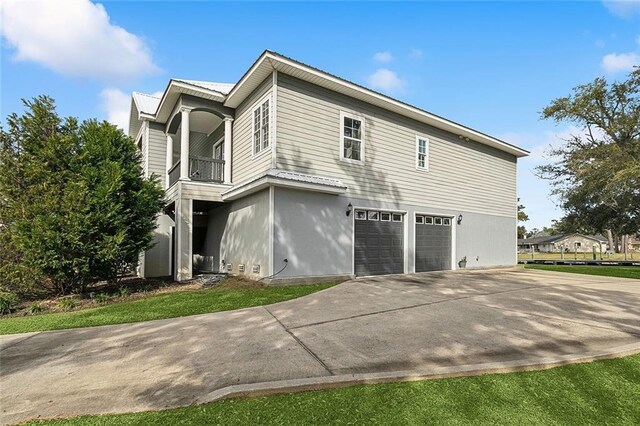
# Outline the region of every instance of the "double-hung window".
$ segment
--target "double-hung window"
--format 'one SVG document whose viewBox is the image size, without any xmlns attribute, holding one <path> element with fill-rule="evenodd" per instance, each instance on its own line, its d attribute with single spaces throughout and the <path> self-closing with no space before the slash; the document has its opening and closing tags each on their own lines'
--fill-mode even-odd
<svg viewBox="0 0 640 426">
<path fill-rule="evenodd" d="M 347 161 L 359 163 L 362 163 L 364 158 L 364 120 L 360 117 L 345 113 L 341 113 L 341 149 L 340 158 Z"/>
<path fill-rule="evenodd" d="M 268 148 L 270 144 L 270 97 L 262 100 L 257 107 L 253 110 L 253 151 L 254 155 Z"/>
<path fill-rule="evenodd" d="M 417 136 L 416 139 L 416 168 L 422 170 L 429 170 L 428 157 L 428 146 L 429 140 L 423 137 Z"/>
</svg>

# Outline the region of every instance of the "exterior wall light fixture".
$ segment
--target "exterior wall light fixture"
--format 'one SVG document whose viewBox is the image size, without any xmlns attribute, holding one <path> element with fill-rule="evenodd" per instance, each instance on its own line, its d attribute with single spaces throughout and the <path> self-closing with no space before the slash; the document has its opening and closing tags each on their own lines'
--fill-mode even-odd
<svg viewBox="0 0 640 426">
<path fill-rule="evenodd" d="M 347 217 L 350 216 L 351 213 L 353 209 L 353 207 L 352 203 L 349 203 L 347 207 L 346 214 Z"/>
<path fill-rule="evenodd" d="M 459 225 L 461 224 L 463 219 L 463 215 L 461 213 L 457 218 L 457 224 Z"/>
</svg>

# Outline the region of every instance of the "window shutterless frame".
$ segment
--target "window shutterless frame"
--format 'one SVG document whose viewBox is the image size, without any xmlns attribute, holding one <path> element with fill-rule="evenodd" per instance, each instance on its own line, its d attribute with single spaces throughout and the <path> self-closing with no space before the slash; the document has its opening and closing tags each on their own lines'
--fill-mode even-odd
<svg viewBox="0 0 640 426">
<path fill-rule="evenodd" d="M 416 135 L 416 154 L 415 163 L 416 169 L 420 170 L 429 171 L 429 139 L 422 136 Z"/>
<path fill-rule="evenodd" d="M 271 145 L 272 109 L 272 94 L 270 91 L 258 101 L 254 105 L 251 111 L 252 133 L 252 155 L 254 157 L 269 149 Z"/>
<path fill-rule="evenodd" d="M 363 116 L 347 112 L 340 111 L 340 160 L 356 164 L 364 164 L 365 152 L 365 121 Z"/>
</svg>

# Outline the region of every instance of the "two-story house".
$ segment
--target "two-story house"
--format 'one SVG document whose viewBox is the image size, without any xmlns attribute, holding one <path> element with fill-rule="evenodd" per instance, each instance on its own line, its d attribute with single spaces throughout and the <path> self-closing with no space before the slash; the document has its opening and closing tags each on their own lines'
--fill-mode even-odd
<svg viewBox="0 0 640 426">
<path fill-rule="evenodd" d="M 320 280 L 346 276 L 418 272 L 473 267 L 512 265 L 516 263 L 516 160 L 528 153 L 523 149 L 276 53 L 266 50 L 235 84 L 171 79 L 161 97 L 133 93 L 129 132 L 140 147 L 145 174 L 156 175 L 166 187 L 167 211 L 159 217 L 154 246 L 141 259 L 140 274 L 147 277 L 172 275 L 178 280 L 188 279 L 198 272 L 219 271 L 259 278 Z"/>
</svg>

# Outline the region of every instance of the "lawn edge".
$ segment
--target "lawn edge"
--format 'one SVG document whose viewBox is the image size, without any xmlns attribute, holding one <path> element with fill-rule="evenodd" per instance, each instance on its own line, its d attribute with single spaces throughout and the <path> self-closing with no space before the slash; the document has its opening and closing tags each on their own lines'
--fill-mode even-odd
<svg viewBox="0 0 640 426">
<path fill-rule="evenodd" d="M 491 374 L 500 374 L 544 370 L 574 364 L 589 363 L 595 361 L 620 358 L 640 353 L 640 342 L 612 348 L 608 350 L 594 351 L 581 354 L 572 354 L 541 358 L 535 361 L 527 360 L 521 360 L 464 365 L 413 370 L 407 370 L 373 373 L 342 374 L 309 378 L 263 382 L 250 384 L 232 385 L 214 391 L 197 400 L 196 404 L 210 403 L 227 399 L 235 398 L 268 396 L 278 394 L 331 389 L 361 385 L 407 382 L 440 379 L 470 377 Z"/>
<path fill-rule="evenodd" d="M 215 314 L 222 312 L 240 311 L 244 310 L 271 306 L 306 297 L 321 293 L 327 291 L 349 281 L 345 281 L 335 284 L 331 282 L 312 284 L 304 284 L 300 286 L 307 287 L 313 285 L 334 284 L 327 288 L 304 295 L 285 300 L 262 305 L 256 305 L 233 309 L 201 313 L 189 315 L 177 316 L 139 321 L 89 326 L 76 327 L 44 330 L 39 330 L 17 333 L 4 333 L 0 332 L 0 351 L 5 349 L 2 341 L 5 336 L 24 336 L 26 338 L 33 334 L 46 333 L 63 332 L 73 330 L 78 330 L 91 328 L 108 327 L 114 327 L 132 325 L 143 323 L 147 323 L 155 321 L 168 321 L 183 318 L 192 317 Z M 62 314 L 76 312 L 81 312 L 84 310 L 77 310 L 79 311 L 61 312 L 42 314 L 45 315 Z M 98 306 L 85 309 L 85 310 L 94 309 L 99 309 L 110 305 Z M 135 299 L 131 302 L 143 299 Z M 21 317 L 12 317 L 15 318 L 23 318 Z"/>
<path fill-rule="evenodd" d="M 620 346 L 607 350 L 542 358 L 535 361 L 527 360 L 462 365 L 450 367 L 437 367 L 428 369 L 392 371 L 388 372 L 329 375 L 310 378 L 261 382 L 249 384 L 233 385 L 221 388 L 197 399 L 192 403 L 184 405 L 170 405 L 157 410 L 144 409 L 126 412 L 110 412 L 46 418 L 34 418 L 23 421 L 20 425 L 35 421 L 61 420 L 87 417 L 124 415 L 128 414 L 157 412 L 206 404 L 230 399 L 251 398 L 311 391 L 321 391 L 363 385 L 410 382 L 454 378 L 461 378 L 497 374 L 540 371 L 571 365 L 588 363 L 603 360 L 622 358 L 640 353 L 640 342 Z"/>
</svg>

